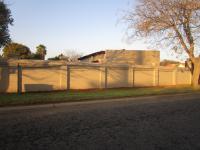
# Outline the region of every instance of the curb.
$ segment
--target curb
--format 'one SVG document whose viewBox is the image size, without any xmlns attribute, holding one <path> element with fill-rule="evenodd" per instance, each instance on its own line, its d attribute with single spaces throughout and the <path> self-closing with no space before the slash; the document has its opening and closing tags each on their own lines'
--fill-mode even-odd
<svg viewBox="0 0 200 150">
<path fill-rule="evenodd" d="M 66 102 L 56 103 L 44 104 L 40 104 L 20 106 L 21 105 L 17 106 L 0 107 L 0 112 L 8 111 L 23 110 L 30 110 L 46 108 L 55 108 L 67 106 L 83 105 L 96 104 L 106 103 L 113 102 L 131 101 L 138 100 L 152 99 L 162 97 L 167 97 L 182 96 L 186 96 L 186 95 L 190 96 L 199 95 L 200 97 L 200 93 L 198 92 L 196 93 L 185 93 L 171 94 L 155 95 L 145 96 L 133 97 L 117 98 L 105 99 L 99 100 L 101 99 L 93 100 L 84 100 L 72 102 Z M 183 97 L 182 100 L 185 98 L 187 98 L 188 97 Z"/>
</svg>

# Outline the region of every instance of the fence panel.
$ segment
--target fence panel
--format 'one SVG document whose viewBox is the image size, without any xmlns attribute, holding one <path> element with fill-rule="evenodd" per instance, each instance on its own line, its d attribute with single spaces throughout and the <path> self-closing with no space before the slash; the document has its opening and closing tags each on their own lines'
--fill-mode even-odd
<svg viewBox="0 0 200 150">
<path fill-rule="evenodd" d="M 177 78 L 176 76 L 177 81 L 177 85 L 187 85 L 191 83 L 191 72 L 186 70 L 180 69 L 177 71 Z"/>
<path fill-rule="evenodd" d="M 159 86 L 166 86 L 175 85 L 174 79 L 175 77 L 174 70 L 172 69 L 160 69 L 159 72 Z"/>
<path fill-rule="evenodd" d="M 101 71 L 100 67 L 80 66 L 71 66 L 69 70 L 70 72 L 70 89 L 96 89 L 101 88 Z"/>
<path fill-rule="evenodd" d="M 125 87 L 129 87 L 129 68 L 115 67 L 108 67 L 107 76 L 107 87 L 110 88 Z"/>
<path fill-rule="evenodd" d="M 26 92 L 41 91 L 49 91 L 58 90 L 62 90 L 62 71 L 61 73 L 62 69 L 59 67 L 37 67 L 31 68 L 33 67 L 27 68 L 29 67 L 23 67 L 22 70 L 22 92 Z"/>
<path fill-rule="evenodd" d="M 122 66 L 118 66 L 90 65 L 68 65 L 66 66 L 53 66 L 31 67 L 22 67 L 0 66 L 0 93 L 7 93 L 11 92 L 15 93 L 19 91 L 25 92 L 42 91 L 66 90 L 69 89 L 91 89 L 108 88 L 131 87 L 159 86 L 180 85 L 191 85 L 191 73 L 184 69 L 171 69 L 163 67 L 157 68 L 140 67 Z"/>
<path fill-rule="evenodd" d="M 17 79 L 18 71 L 17 67 L 11 67 L 5 66 L 1 66 L 0 69 L 0 92 L 3 93 L 8 93 L 12 92 L 16 93 L 17 91 L 17 85 L 18 77 Z"/>
<path fill-rule="evenodd" d="M 138 69 L 140 68 L 135 68 L 134 73 L 134 86 L 138 87 L 147 86 L 154 86 L 155 84 L 155 70 L 153 68 L 151 69 L 142 68 Z"/>
</svg>

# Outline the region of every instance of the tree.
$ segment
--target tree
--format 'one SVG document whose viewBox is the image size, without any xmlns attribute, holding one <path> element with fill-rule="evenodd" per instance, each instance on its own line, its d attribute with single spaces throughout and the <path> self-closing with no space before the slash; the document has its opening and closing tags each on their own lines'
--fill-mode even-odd
<svg viewBox="0 0 200 150">
<path fill-rule="evenodd" d="M 43 60 L 45 59 L 45 56 L 47 53 L 46 47 L 44 45 L 40 44 L 40 45 L 36 47 L 36 56 L 37 54 L 39 58 Z"/>
<path fill-rule="evenodd" d="M 10 43 L 6 45 L 3 49 L 3 57 L 5 58 L 9 58 L 7 59 L 11 58 L 24 59 L 29 59 L 29 58 L 31 54 L 31 53 L 30 49 L 26 46 L 22 44 L 14 43 Z"/>
<path fill-rule="evenodd" d="M 29 57 L 28 58 L 28 59 L 35 60 L 41 60 L 41 56 L 37 54 L 33 53 L 31 53 Z"/>
<path fill-rule="evenodd" d="M 195 88 L 198 86 L 200 71 L 200 58 L 197 54 L 199 51 L 198 45 L 198 41 L 200 34 L 200 0 L 138 0 L 137 6 L 135 9 L 131 8 L 126 14 L 124 19 L 128 24 L 128 28 L 131 34 L 131 38 L 138 37 L 151 37 L 155 38 L 155 36 L 159 37 L 160 43 L 167 42 L 177 53 L 181 53 L 181 55 L 186 54 L 191 61 L 190 69 L 192 74 L 192 84 Z"/>
<path fill-rule="evenodd" d="M 10 42 L 10 37 L 8 27 L 10 24 L 11 26 L 13 22 L 13 18 L 11 16 L 11 12 L 7 7 L 7 5 L 3 2 L 5 1 L 0 0 L 0 48 Z"/>
<path fill-rule="evenodd" d="M 63 54 L 61 54 L 59 55 L 54 57 L 48 58 L 48 60 L 52 60 L 56 61 L 61 60 L 60 57 L 61 56 L 63 56 Z"/>
<path fill-rule="evenodd" d="M 49 60 L 61 60 L 69 62 L 67 61 L 69 61 L 69 57 L 66 56 L 61 53 L 62 54 L 60 54 L 57 56 L 50 58 L 47 59 Z"/>
<path fill-rule="evenodd" d="M 60 60 L 59 56 L 54 56 L 56 57 L 48 58 L 48 60 L 56 60 L 56 61 Z"/>
<path fill-rule="evenodd" d="M 74 50 L 66 50 L 65 52 L 65 56 L 68 57 L 69 61 L 74 62 L 78 61 L 78 57 L 79 59 L 82 55 L 82 54 Z"/>
</svg>

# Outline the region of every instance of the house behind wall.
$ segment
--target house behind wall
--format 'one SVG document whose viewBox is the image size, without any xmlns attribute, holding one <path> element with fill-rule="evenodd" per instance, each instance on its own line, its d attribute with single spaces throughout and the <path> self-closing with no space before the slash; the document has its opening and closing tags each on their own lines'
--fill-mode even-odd
<svg viewBox="0 0 200 150">
<path fill-rule="evenodd" d="M 84 56 L 78 59 L 82 62 L 93 63 L 106 64 L 111 65 L 115 64 L 116 66 L 117 64 L 122 65 L 134 65 L 153 66 L 159 66 L 160 62 L 160 53 L 159 51 L 151 50 L 146 51 L 142 50 L 105 50 L 107 51 L 102 51 L 94 53 Z"/>
</svg>

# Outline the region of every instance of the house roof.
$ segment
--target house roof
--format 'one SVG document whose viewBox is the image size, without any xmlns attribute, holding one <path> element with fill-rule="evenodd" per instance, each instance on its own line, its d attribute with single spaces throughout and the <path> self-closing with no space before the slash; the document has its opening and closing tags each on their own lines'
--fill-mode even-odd
<svg viewBox="0 0 200 150">
<path fill-rule="evenodd" d="M 77 59 L 79 60 L 83 60 L 88 58 L 92 56 L 101 55 L 99 54 L 104 54 L 107 52 L 105 51 L 97 51 L 99 52 L 92 53 L 79 58 Z M 130 52 L 134 51 L 135 52 L 140 52 L 145 51 L 147 50 L 128 50 L 122 49 L 120 50 L 108 50 L 111 51 L 123 51 Z M 160 51 L 152 50 L 151 51 L 159 52 Z M 149 50 L 146 52 L 150 52 L 150 50 Z"/>
<path fill-rule="evenodd" d="M 101 54 L 105 54 L 105 51 L 97 51 L 99 52 L 92 53 L 88 55 L 86 55 L 82 57 L 78 58 L 78 60 L 81 60 L 86 59 L 92 56 L 95 56 Z"/>
</svg>

